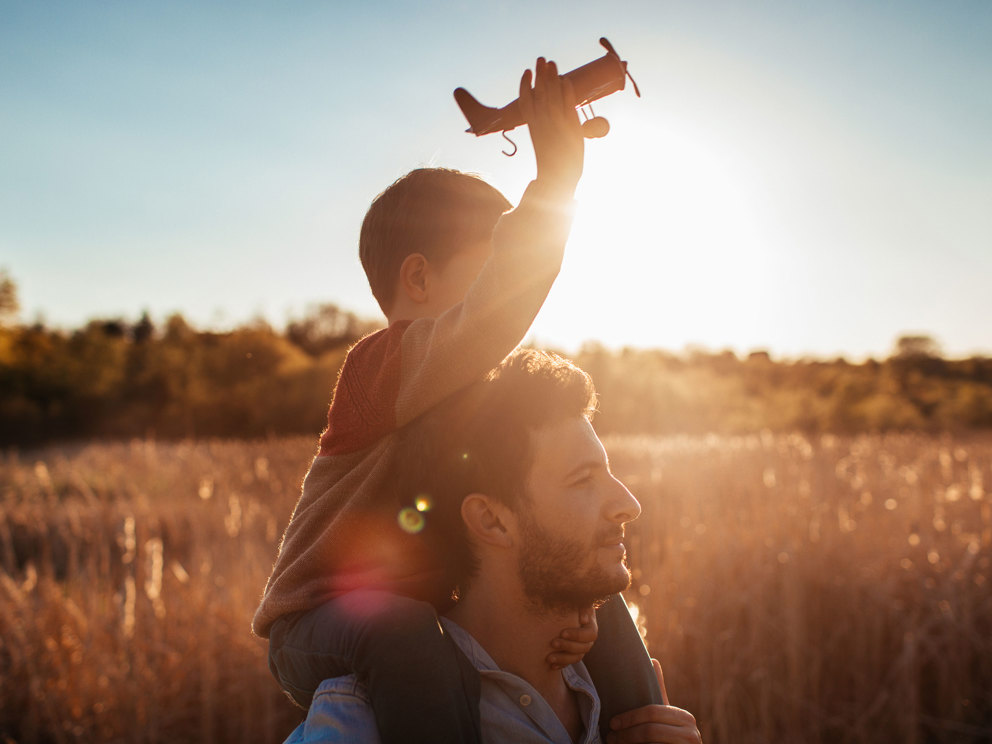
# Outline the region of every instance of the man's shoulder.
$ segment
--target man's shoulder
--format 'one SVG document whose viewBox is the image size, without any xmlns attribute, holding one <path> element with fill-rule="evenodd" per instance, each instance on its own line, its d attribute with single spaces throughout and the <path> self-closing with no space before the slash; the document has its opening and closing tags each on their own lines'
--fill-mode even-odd
<svg viewBox="0 0 992 744">
<path fill-rule="evenodd" d="M 357 744 L 381 744 L 367 689 L 353 674 L 324 680 L 317 688 L 306 718 L 290 735 L 284 744 L 296 744 L 350 742 Z"/>
<path fill-rule="evenodd" d="M 441 621 L 445 630 L 478 671 L 482 681 L 480 704 L 481 721 L 488 741 L 539 742 L 557 742 L 567 740 L 567 734 L 551 708 L 535 689 L 520 677 L 500 669 L 487 653 L 467 631 L 448 618 L 442 616 Z M 381 742 L 367 689 L 351 675 L 326 680 L 317 688 L 306 720 L 290 735 L 284 744 L 314 744 L 318 742 L 355 742 L 359 744 L 377 744 Z M 600 707 L 598 695 L 585 667 L 580 662 L 565 669 L 563 673 L 566 684 L 581 697 L 580 706 L 586 733 L 582 741 L 588 744 L 600 743 L 598 723 Z"/>
</svg>

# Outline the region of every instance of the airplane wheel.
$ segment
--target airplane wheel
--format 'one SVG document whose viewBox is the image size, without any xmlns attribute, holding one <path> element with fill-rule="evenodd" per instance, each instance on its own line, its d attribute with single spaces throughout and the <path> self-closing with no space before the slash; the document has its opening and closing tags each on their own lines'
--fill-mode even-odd
<svg viewBox="0 0 992 744">
<path fill-rule="evenodd" d="M 581 125 L 584 138 L 600 138 L 606 136 L 610 130 L 609 122 L 603 117 L 597 116 L 585 121 Z"/>
</svg>

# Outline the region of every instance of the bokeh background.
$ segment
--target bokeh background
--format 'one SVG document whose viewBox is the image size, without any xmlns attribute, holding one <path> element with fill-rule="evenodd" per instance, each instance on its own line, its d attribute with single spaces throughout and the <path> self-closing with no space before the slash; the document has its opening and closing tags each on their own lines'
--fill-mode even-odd
<svg viewBox="0 0 992 744">
<path fill-rule="evenodd" d="M 382 324 L 357 258 L 358 226 L 373 195 L 414 166 L 438 165 L 479 172 L 515 202 L 535 172 L 525 129 L 511 134 L 520 152 L 507 159 L 502 138 L 469 136 L 450 91 L 462 85 L 490 106 L 510 101 L 522 70 L 543 54 L 568 70 L 601 55 L 598 38 L 606 35 L 629 64 L 643 97 L 629 89 L 593 105 L 613 126 L 607 138 L 588 142 L 575 223 L 562 272 L 528 340 L 564 352 L 592 374 L 601 396 L 596 424 L 618 473 L 645 505 L 628 547 L 636 581 L 629 592 L 652 652 L 662 659 L 673 702 L 695 713 L 707 742 L 984 742 L 992 738 L 992 493 L 992 209 L 991 7 L 984 3 L 467 3 L 0 3 L 0 739 L 16 742 L 280 741 L 301 717 L 272 681 L 249 624 L 322 427 L 336 376 L 349 344 Z"/>
</svg>

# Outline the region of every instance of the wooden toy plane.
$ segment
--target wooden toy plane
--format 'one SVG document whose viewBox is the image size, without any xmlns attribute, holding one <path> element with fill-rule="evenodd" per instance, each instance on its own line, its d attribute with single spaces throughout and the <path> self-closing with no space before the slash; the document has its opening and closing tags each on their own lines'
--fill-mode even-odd
<svg viewBox="0 0 992 744">
<path fill-rule="evenodd" d="M 571 81 L 577 100 L 577 107 L 582 108 L 594 101 L 624 89 L 626 78 L 630 77 L 636 96 L 641 97 L 637 86 L 627 69 L 627 61 L 622 61 L 606 37 L 600 39 L 600 44 L 608 51 L 605 55 L 560 76 Z M 477 136 L 498 132 L 505 133 L 525 123 L 517 99 L 500 108 L 488 107 L 482 104 L 463 88 L 457 88 L 454 92 L 455 99 L 470 125 L 466 131 Z M 587 137 L 602 137 L 609 131 L 609 124 L 603 117 L 587 117 L 582 127 Z"/>
</svg>

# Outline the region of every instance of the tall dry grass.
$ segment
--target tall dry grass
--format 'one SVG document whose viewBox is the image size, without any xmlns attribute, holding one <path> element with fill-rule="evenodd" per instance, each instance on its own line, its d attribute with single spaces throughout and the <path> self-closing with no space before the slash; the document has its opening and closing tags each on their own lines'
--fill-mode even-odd
<svg viewBox="0 0 992 744">
<path fill-rule="evenodd" d="M 945 439 L 900 436 L 844 438 L 764 435 L 738 438 L 608 439 L 614 469 L 641 499 L 645 513 L 631 530 L 630 552 L 636 580 L 630 595 L 645 616 L 651 650 L 662 659 L 673 702 L 695 712 L 708 742 L 975 742 L 992 740 L 992 597 L 988 587 L 992 539 L 992 437 Z M 0 463 L 0 738 L 20 742 L 130 741 L 281 741 L 301 716 L 280 694 L 266 669 L 264 643 L 252 638 L 247 627 L 315 443 L 310 437 L 253 442 L 133 443 L 7 454 Z"/>
<path fill-rule="evenodd" d="M 0 568 L 0 732 L 17 742 L 110 741 L 144 742 L 185 741 L 279 741 L 300 720 L 300 713 L 282 697 L 267 671 L 264 642 L 250 636 L 249 624 L 315 442 L 304 438 L 257 442 L 137 443 L 87 446 L 70 451 L 50 449 L 31 456 L 8 455 L 0 466 Z"/>
<path fill-rule="evenodd" d="M 698 713 L 707 742 L 986 742 L 992 740 L 992 596 L 989 585 L 992 531 L 992 438 L 944 439 L 904 436 L 810 439 L 767 435 L 736 438 L 619 439 L 608 442 L 617 469 L 645 505 L 645 517 L 633 526 L 634 597 L 646 615 L 651 648 L 663 661 L 673 702 Z"/>
</svg>

